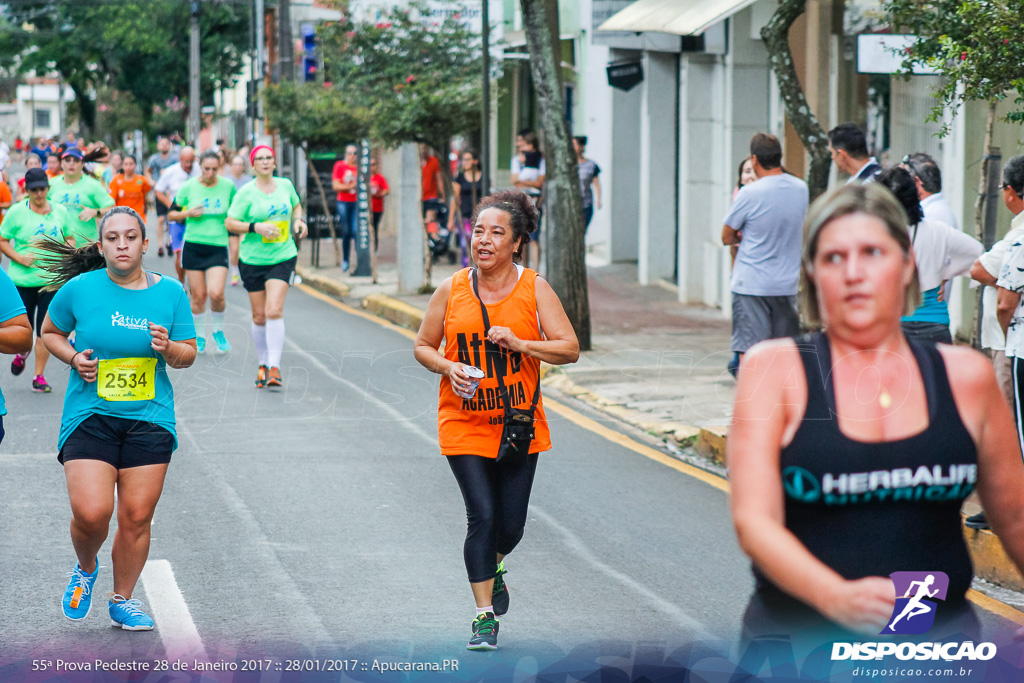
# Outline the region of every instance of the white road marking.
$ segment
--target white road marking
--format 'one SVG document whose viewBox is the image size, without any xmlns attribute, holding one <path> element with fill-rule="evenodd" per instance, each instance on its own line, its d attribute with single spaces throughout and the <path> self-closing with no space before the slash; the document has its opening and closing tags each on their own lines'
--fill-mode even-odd
<svg viewBox="0 0 1024 683">
<path fill-rule="evenodd" d="M 530 504 L 530 513 L 546 523 L 562 536 L 566 547 L 579 556 L 583 562 L 634 592 L 647 601 L 652 609 L 664 613 L 682 627 L 690 631 L 696 640 L 708 640 L 716 638 L 700 622 L 688 614 L 683 608 L 669 602 L 665 598 L 624 573 L 608 565 L 592 552 L 582 540 L 535 504 Z"/>
<path fill-rule="evenodd" d="M 207 661 L 207 655 L 185 600 L 176 582 L 170 563 L 166 560 L 148 560 L 141 575 L 142 584 L 147 596 L 147 602 L 164 646 L 168 661 Z"/>
</svg>

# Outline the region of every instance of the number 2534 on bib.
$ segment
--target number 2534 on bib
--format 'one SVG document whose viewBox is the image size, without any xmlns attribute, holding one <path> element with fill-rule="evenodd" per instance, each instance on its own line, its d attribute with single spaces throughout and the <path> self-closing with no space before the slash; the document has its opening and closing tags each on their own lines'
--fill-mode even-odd
<svg viewBox="0 0 1024 683">
<path fill-rule="evenodd" d="M 123 401 L 152 400 L 155 396 L 155 377 L 157 358 L 122 358 L 116 359 L 99 360 L 98 368 L 97 389 L 99 397 L 109 401 Z"/>
</svg>

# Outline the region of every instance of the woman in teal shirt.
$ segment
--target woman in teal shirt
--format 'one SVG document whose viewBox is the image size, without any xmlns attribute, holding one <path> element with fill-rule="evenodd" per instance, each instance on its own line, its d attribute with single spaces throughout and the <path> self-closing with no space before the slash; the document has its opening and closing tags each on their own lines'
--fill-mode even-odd
<svg viewBox="0 0 1024 683">
<path fill-rule="evenodd" d="M 8 354 L 13 353 L 26 353 L 32 348 L 32 328 L 27 318 L 26 310 L 16 289 L 6 272 L 0 269 L 0 353 Z M 0 442 L 4 437 L 3 418 L 7 413 L 5 400 L 0 390 Z"/>
<path fill-rule="evenodd" d="M 253 148 L 250 159 L 257 177 L 238 191 L 229 209 L 226 225 L 230 232 L 245 235 L 240 247 L 239 268 L 244 287 L 249 294 L 252 312 L 252 337 L 259 356 L 259 365 L 256 387 L 281 386 L 280 362 L 283 350 L 285 331 L 283 312 L 285 297 L 294 277 L 297 249 L 291 235 L 293 226 L 301 238 L 308 233 L 299 198 L 289 179 L 273 177 L 276 166 L 273 150 L 264 144 Z"/>
<path fill-rule="evenodd" d="M 78 560 L 62 601 L 64 616 L 77 621 L 87 616 L 98 571 L 98 553 L 106 537 L 117 494 L 118 529 L 112 547 L 113 593 L 107 609 L 114 624 L 126 630 L 152 630 L 153 622 L 132 594 L 148 556 L 151 521 L 176 442 L 173 390 L 165 367 L 188 368 L 196 357 L 195 334 L 187 295 L 178 281 L 142 270 L 142 259 L 148 245 L 143 219 L 130 207 L 115 207 L 99 221 L 100 241 L 77 249 L 53 243 L 46 248 L 52 255 L 45 266 L 59 288 L 43 325 L 43 339 L 51 354 L 74 369 L 68 382 L 58 443 L 60 461 L 64 466 L 72 512 L 71 535 Z M 75 332 L 75 347 L 67 340 Z"/>
</svg>

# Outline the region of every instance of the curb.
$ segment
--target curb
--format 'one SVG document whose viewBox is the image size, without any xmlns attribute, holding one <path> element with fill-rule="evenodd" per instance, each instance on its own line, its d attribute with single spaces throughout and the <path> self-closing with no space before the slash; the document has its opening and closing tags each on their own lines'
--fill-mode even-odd
<svg viewBox="0 0 1024 683">
<path fill-rule="evenodd" d="M 701 456 L 724 468 L 728 429 L 724 427 L 698 427 L 674 423 L 660 423 L 637 420 L 632 412 L 597 393 L 584 388 L 574 382 L 565 371 L 552 367 L 542 367 L 543 384 L 579 399 L 592 407 L 617 419 L 640 429 L 666 442 L 682 447 L 692 447 Z M 997 536 L 988 530 L 978 530 L 964 527 L 964 535 L 973 564 L 975 576 L 1008 589 L 1024 592 L 1024 578 L 1010 559 Z M 390 296 L 378 294 L 366 297 L 361 304 L 365 310 L 400 326 L 417 331 L 424 315 L 423 311 Z M 336 286 L 348 289 L 343 285 L 331 282 Z M 318 276 L 312 276 L 318 280 L 325 279 Z"/>
<path fill-rule="evenodd" d="M 302 279 L 303 283 L 325 294 L 339 299 L 343 299 L 349 295 L 350 290 L 349 286 L 334 279 L 316 274 L 304 267 L 300 266 L 296 266 L 296 273 Z"/>
<path fill-rule="evenodd" d="M 381 294 L 372 294 L 363 299 L 361 305 L 366 311 L 400 326 L 417 332 L 426 314 L 422 310 L 389 296 Z"/>
</svg>

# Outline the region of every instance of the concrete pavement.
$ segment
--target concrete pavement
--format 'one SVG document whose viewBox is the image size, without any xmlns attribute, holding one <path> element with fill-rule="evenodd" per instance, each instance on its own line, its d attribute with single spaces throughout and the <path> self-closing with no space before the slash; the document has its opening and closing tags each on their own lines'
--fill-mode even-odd
<svg viewBox="0 0 1024 683">
<path fill-rule="evenodd" d="M 592 350 L 582 353 L 578 363 L 545 372 L 545 387 L 576 397 L 606 416 L 609 422 L 624 422 L 662 441 L 669 452 L 725 478 L 725 449 L 736 384 L 727 371 L 731 323 L 716 309 L 680 304 L 668 287 L 638 285 L 635 264 L 612 264 L 589 267 L 589 293 L 592 327 Z M 325 264 L 332 262 L 333 252 L 325 245 L 320 268 L 312 267 L 308 243 L 303 245 L 299 271 L 306 283 L 403 327 L 417 330 L 430 295 L 399 293 L 392 240 L 382 239 L 377 283 L 363 277 L 353 277 Z M 998 538 L 990 531 L 964 528 L 977 577 L 1011 592 L 995 591 L 1001 600 L 1024 607 L 1024 578 L 1007 556 Z M 434 287 L 460 268 L 443 262 L 435 265 L 432 280 Z M 964 517 L 980 510 L 974 495 L 964 504 Z"/>
</svg>

